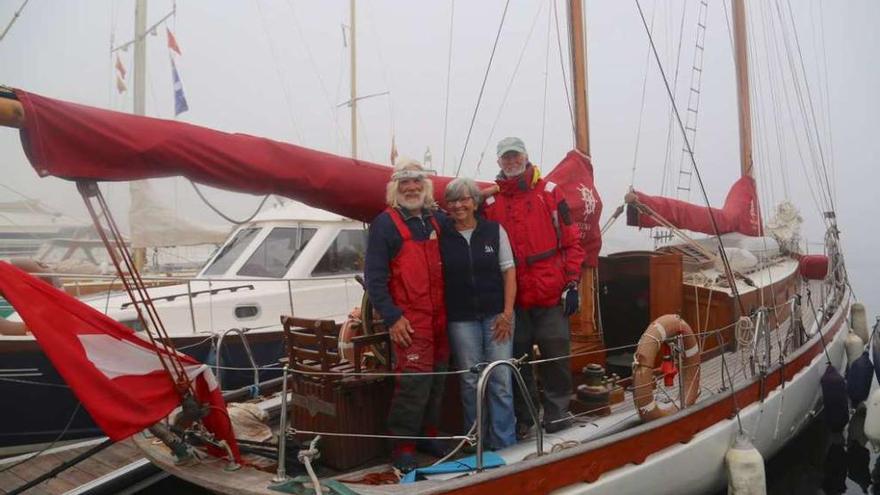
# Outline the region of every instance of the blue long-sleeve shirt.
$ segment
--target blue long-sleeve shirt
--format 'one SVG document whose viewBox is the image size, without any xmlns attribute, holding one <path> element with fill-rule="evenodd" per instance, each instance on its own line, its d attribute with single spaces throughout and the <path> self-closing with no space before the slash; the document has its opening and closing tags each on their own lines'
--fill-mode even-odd
<svg viewBox="0 0 880 495">
<path fill-rule="evenodd" d="M 390 269 L 390 262 L 400 251 L 402 244 L 402 239 L 392 219 L 387 211 L 383 211 L 372 222 L 369 229 L 368 242 L 365 263 L 365 278 L 368 295 L 374 307 L 382 317 L 386 326 L 390 327 L 402 316 L 403 310 L 394 304 L 389 291 Z M 421 216 L 410 215 L 406 210 L 397 210 L 402 212 L 407 226 L 411 230 L 413 241 L 423 241 L 429 239 L 430 235 L 434 230 L 429 218 L 433 215 L 441 226 L 449 219 L 443 212 L 424 210 Z"/>
</svg>

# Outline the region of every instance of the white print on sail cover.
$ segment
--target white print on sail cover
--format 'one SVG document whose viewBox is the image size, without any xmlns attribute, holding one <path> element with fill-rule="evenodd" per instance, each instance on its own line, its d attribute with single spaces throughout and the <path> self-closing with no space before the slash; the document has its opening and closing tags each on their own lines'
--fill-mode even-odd
<svg viewBox="0 0 880 495">
<path fill-rule="evenodd" d="M 589 218 L 594 214 L 596 210 L 597 202 L 593 190 L 589 187 L 582 183 L 579 183 L 578 190 L 581 196 L 581 199 L 584 205 L 584 212 L 581 232 L 582 236 L 585 235 L 585 230 L 589 230 L 590 226 Z"/>
<path fill-rule="evenodd" d="M 164 370 L 161 362 L 156 354 L 149 350 L 106 334 L 79 334 L 78 337 L 86 354 L 87 359 L 93 363 L 97 369 L 111 380 L 120 376 L 144 375 Z M 210 390 L 216 389 L 216 381 L 210 369 L 205 365 L 192 365 L 183 367 L 191 380 L 203 371 Z"/>
</svg>

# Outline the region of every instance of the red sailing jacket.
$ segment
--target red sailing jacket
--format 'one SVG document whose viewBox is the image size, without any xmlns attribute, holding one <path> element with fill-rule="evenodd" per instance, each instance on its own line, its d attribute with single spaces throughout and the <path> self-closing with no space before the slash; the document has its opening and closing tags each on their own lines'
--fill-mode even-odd
<svg viewBox="0 0 880 495">
<path fill-rule="evenodd" d="M 434 231 L 430 239 L 423 241 L 417 241 L 412 238 L 411 232 L 398 211 L 390 208 L 386 209 L 403 240 L 399 253 L 391 260 L 390 269 L 389 292 L 395 304 L 403 310 L 403 314 L 410 323 L 415 332 L 412 344 L 406 348 L 394 347 L 397 358 L 396 369 L 400 371 L 433 371 L 434 364 L 445 362 L 450 355 L 446 335 L 446 312 L 445 308 L 443 274 L 439 243 L 440 226 L 434 217 L 430 218 Z"/>
<path fill-rule="evenodd" d="M 550 307 L 559 304 L 562 291 L 568 282 L 578 281 L 585 255 L 579 240 L 578 227 L 573 221 L 561 190 L 555 183 L 541 179 L 539 171 L 530 163 L 521 176 L 510 179 L 498 179 L 499 193 L 486 199 L 484 213 L 487 218 L 500 223 L 508 234 L 516 262 L 517 288 L 516 305 L 521 308 Z"/>
</svg>

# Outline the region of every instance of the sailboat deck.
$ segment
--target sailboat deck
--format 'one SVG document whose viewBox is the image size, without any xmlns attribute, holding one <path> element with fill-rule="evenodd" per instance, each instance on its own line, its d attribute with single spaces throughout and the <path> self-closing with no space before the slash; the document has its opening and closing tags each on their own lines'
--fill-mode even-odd
<svg viewBox="0 0 880 495">
<path fill-rule="evenodd" d="M 223 493 L 278 493 L 267 489 L 274 475 L 247 467 L 231 473 L 223 470 L 224 462 L 212 459 L 194 466 L 182 467 L 176 466 L 165 448 L 140 435 L 135 438 L 135 442 L 155 462 L 171 473 L 185 478 L 209 489 Z M 632 400 L 632 390 L 627 390 L 624 401 L 611 406 L 611 414 L 601 417 L 586 414 L 578 416 L 573 426 L 560 432 L 544 435 L 544 453 L 552 456 L 556 452 L 581 445 L 642 424 Z M 701 365 L 701 392 L 698 402 L 706 401 L 730 391 L 730 376 L 738 384 L 751 380 L 750 362 L 744 352 L 733 350 L 706 359 Z M 430 493 L 442 490 L 442 481 L 458 475 L 433 476 L 427 481 L 409 485 L 386 485 L 376 486 L 357 484 L 351 486 L 359 493 Z M 496 452 L 509 466 L 536 457 L 536 440 L 531 436 L 512 446 Z M 387 472 L 391 468 L 386 464 L 377 464 L 357 471 L 340 474 L 327 471 L 318 473 L 323 479 L 332 478 L 347 480 L 359 479 L 370 473 Z M 780 348 L 791 322 L 787 321 L 770 332 L 770 363 L 778 363 Z M 677 386 L 667 387 L 658 379 L 656 399 L 661 404 L 677 404 L 679 395 Z M 805 328 L 810 329 L 815 325 L 810 310 L 806 307 L 803 315 Z"/>
</svg>

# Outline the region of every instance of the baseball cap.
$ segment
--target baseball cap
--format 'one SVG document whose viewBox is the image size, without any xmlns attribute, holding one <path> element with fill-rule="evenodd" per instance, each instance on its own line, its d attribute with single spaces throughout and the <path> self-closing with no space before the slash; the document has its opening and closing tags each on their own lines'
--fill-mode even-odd
<svg viewBox="0 0 880 495">
<path fill-rule="evenodd" d="M 512 151 L 524 154 L 528 154 L 524 142 L 519 137 L 507 137 L 500 140 L 497 145 L 497 157 L 500 157 L 506 153 Z"/>
</svg>

